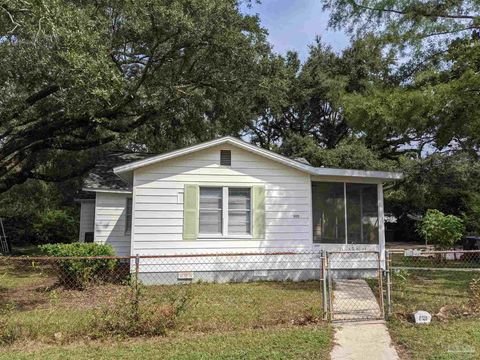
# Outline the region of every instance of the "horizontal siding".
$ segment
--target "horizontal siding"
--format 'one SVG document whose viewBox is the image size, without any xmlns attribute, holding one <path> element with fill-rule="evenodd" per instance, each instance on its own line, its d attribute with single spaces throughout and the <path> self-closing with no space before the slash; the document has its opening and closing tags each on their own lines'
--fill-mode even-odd
<svg viewBox="0 0 480 360">
<path fill-rule="evenodd" d="M 130 250 L 131 246 L 130 241 L 130 235 L 125 235 L 125 210 L 127 194 L 111 193 L 96 193 L 96 205 L 95 228 L 95 243 L 110 244 L 114 248 L 117 255 L 122 256 L 130 255 Z"/>
<path fill-rule="evenodd" d="M 310 210 L 310 179 L 309 175 L 240 149 L 229 146 L 222 146 L 201 151 L 196 153 L 137 169 L 134 176 L 135 193 L 134 236 L 133 253 L 153 255 L 164 254 L 219 252 L 251 251 L 281 251 L 287 249 L 312 249 Z M 265 184 L 266 222 L 265 239 L 256 239 L 241 237 L 204 237 L 191 241 L 183 241 L 183 206 L 182 195 L 185 184 L 197 184 L 207 186 L 251 186 L 257 184 Z M 227 167 L 219 165 L 219 149 L 228 149 L 232 151 L 232 165 Z"/>
</svg>

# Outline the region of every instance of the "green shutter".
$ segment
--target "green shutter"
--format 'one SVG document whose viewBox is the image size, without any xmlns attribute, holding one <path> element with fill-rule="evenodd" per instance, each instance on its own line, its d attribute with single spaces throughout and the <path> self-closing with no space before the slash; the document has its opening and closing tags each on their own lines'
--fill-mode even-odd
<svg viewBox="0 0 480 360">
<path fill-rule="evenodd" d="M 253 212 L 252 217 L 252 234 L 254 239 L 263 239 L 265 236 L 265 188 L 262 184 L 262 186 L 252 186 L 252 208 Z"/>
<path fill-rule="evenodd" d="M 184 211 L 183 234 L 183 240 L 196 240 L 197 238 L 199 226 L 199 186 L 191 184 L 185 184 L 184 193 Z"/>
</svg>

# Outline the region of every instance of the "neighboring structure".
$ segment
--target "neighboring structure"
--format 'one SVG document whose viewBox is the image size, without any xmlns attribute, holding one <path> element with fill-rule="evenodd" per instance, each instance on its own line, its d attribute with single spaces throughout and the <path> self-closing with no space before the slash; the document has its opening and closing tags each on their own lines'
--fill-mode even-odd
<svg viewBox="0 0 480 360">
<path fill-rule="evenodd" d="M 401 173 L 323 168 L 315 168 L 302 161 L 293 160 L 231 137 L 225 137 L 161 155 L 114 153 L 94 169 L 86 181 L 82 191 L 95 194 L 94 199 L 81 200 L 80 240 L 111 244 L 119 255 L 158 255 L 203 253 L 234 253 L 336 250 L 383 250 L 385 245 L 383 210 L 383 182 L 401 179 Z M 233 260 L 228 258 L 230 270 L 233 262 L 243 262 L 240 258 Z"/>
</svg>

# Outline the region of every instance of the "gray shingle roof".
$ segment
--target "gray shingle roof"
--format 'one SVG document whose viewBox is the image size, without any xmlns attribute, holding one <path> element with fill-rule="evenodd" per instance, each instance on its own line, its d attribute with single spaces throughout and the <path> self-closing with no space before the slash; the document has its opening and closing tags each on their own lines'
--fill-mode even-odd
<svg viewBox="0 0 480 360">
<path fill-rule="evenodd" d="M 114 152 L 107 155 L 101 160 L 97 164 L 90 172 L 84 181 L 83 186 L 84 189 L 95 190 L 122 190 L 131 191 L 131 186 L 114 174 L 113 169 L 114 167 L 122 165 L 147 158 L 156 154 L 148 153 L 138 153 Z"/>
</svg>

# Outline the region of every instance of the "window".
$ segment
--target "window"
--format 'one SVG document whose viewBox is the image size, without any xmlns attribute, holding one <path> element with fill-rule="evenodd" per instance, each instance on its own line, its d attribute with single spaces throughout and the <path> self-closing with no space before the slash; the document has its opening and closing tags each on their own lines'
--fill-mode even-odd
<svg viewBox="0 0 480 360">
<path fill-rule="evenodd" d="M 229 234 L 250 234 L 250 220 L 251 218 L 250 214 L 251 204 L 250 206 L 251 199 L 250 192 L 250 188 L 229 188 L 228 207 L 228 230 Z"/>
<path fill-rule="evenodd" d="M 125 234 L 129 234 L 131 233 L 132 223 L 132 198 L 127 198 L 126 200 L 125 227 Z"/>
<path fill-rule="evenodd" d="M 200 187 L 199 229 L 199 234 L 208 235 L 214 234 L 219 235 L 247 235 L 251 234 L 251 192 L 250 188 L 220 187 Z"/>
<path fill-rule="evenodd" d="M 202 187 L 200 189 L 199 228 L 200 234 L 221 234 L 223 226 L 222 225 L 223 199 L 223 189 L 220 187 L 212 188 L 214 187 Z"/>
<path fill-rule="evenodd" d="M 378 244 L 378 205 L 377 184 L 357 184 L 343 183 L 313 182 L 312 187 L 313 223 L 313 241 L 316 243 L 338 243 L 361 244 Z"/>
<path fill-rule="evenodd" d="M 378 243 L 378 215 L 377 186 L 370 184 L 346 184 L 347 221 L 348 243 L 357 244 L 374 244 Z"/>
<path fill-rule="evenodd" d="M 231 151 L 229 150 L 221 150 L 220 153 L 220 165 L 225 166 L 231 166 Z"/>
<path fill-rule="evenodd" d="M 313 225 L 313 238 L 314 242 L 325 243 L 345 243 L 345 215 L 344 192 L 344 183 L 330 183 L 316 182 L 312 183 Z"/>
</svg>

